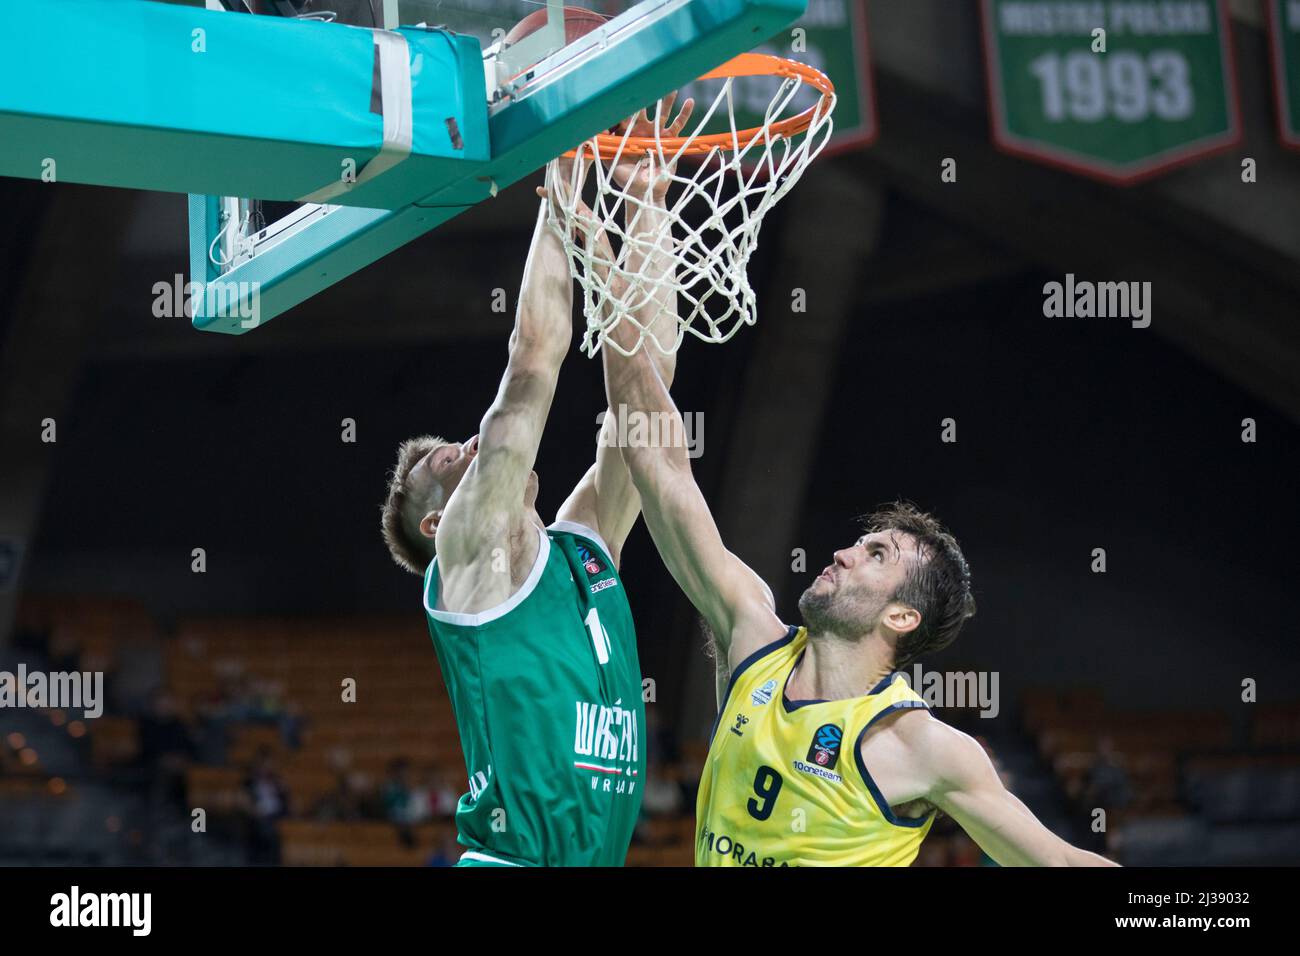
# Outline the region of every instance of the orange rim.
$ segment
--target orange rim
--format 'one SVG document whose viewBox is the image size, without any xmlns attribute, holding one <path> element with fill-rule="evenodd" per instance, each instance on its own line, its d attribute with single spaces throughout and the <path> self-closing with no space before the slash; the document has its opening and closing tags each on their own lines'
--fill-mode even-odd
<svg viewBox="0 0 1300 956">
<path fill-rule="evenodd" d="M 743 53 L 702 76 L 701 80 L 767 75 L 798 79 L 821 91 L 821 97 L 816 105 L 794 116 L 772 123 L 765 134 L 773 138 L 794 136 L 809 129 L 815 117 L 829 105 L 829 101 L 834 95 L 834 86 L 826 75 L 813 67 L 791 60 L 766 54 Z M 745 130 L 688 137 L 680 136 L 655 138 L 602 133 L 592 137 L 602 159 L 614 159 L 621 149 L 626 153 L 656 152 L 661 147 L 666 154 L 691 156 L 711 153 L 714 149 L 745 148 L 756 139 L 764 137 L 765 127 L 755 127 Z M 563 154 L 569 158 L 576 156 L 576 149 Z"/>
</svg>

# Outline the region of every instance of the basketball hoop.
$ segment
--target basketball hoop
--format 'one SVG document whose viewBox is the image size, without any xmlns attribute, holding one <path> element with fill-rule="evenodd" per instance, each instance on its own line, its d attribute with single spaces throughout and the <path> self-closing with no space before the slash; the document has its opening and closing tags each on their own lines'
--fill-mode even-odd
<svg viewBox="0 0 1300 956">
<path fill-rule="evenodd" d="M 810 66 L 776 56 L 747 52 L 699 78 L 723 83 L 702 116 L 698 102 L 688 135 L 661 135 L 663 102 L 654 107 L 654 136 L 632 135 L 632 123 L 621 133 L 599 133 L 564 156 L 572 160 L 568 181 L 557 181 L 559 164 L 548 165 L 546 186 L 552 199 L 551 226 L 562 239 L 572 272 L 582 289 L 586 326 L 581 350 L 593 357 L 604 343 L 629 356 L 648 338 L 663 353 L 675 352 L 688 332 L 706 342 L 723 343 L 756 318 L 756 299 L 747 276 L 747 264 L 757 246 L 762 218 L 790 189 L 831 138 L 835 91 L 828 77 Z M 778 82 L 759 126 L 737 129 L 737 79 L 769 76 Z M 647 163 L 652 185 L 667 190 L 662 211 L 656 210 L 635 175 L 620 185 L 614 169 L 636 162 Z M 678 329 L 674 341 L 664 342 L 647 333 L 659 317 L 675 309 Z M 636 343 L 628 349 L 609 337 L 612 330 L 625 321 L 637 327 Z M 816 103 L 797 113 L 794 105 L 800 92 L 817 94 Z M 714 118 L 727 120 L 726 131 L 704 133 Z M 582 195 L 590 172 L 595 199 L 587 206 Z M 609 240 L 607 252 L 593 239 L 603 234 Z"/>
</svg>

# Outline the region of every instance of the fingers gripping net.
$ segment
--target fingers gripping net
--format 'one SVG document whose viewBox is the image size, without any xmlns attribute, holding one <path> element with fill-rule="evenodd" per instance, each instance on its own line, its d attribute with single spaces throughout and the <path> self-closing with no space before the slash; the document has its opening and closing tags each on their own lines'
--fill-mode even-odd
<svg viewBox="0 0 1300 956">
<path fill-rule="evenodd" d="M 621 133 L 598 135 L 547 169 L 547 188 L 551 201 L 551 224 L 563 242 L 572 273 L 581 287 L 586 327 L 581 350 L 593 357 L 604 343 L 625 355 L 635 354 L 646 340 L 665 354 L 677 351 L 687 332 L 706 342 L 723 343 L 756 318 L 756 298 L 747 276 L 747 264 L 756 249 L 762 218 L 791 188 L 830 139 L 835 98 L 829 79 L 814 69 L 775 57 L 747 53 L 701 79 L 722 79 L 722 86 L 688 135 L 664 136 L 668 107 L 662 101 L 642 123 L 624 123 Z M 761 126 L 737 130 L 737 77 L 778 76 L 780 85 L 766 109 Z M 819 94 L 816 105 L 794 116 L 792 106 L 810 84 Z M 718 126 L 725 116 L 727 132 L 705 134 L 709 125 Z"/>
</svg>

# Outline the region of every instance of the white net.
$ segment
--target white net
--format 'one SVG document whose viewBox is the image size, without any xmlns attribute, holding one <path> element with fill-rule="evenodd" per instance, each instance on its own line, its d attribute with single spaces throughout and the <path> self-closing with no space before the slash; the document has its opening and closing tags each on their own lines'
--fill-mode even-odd
<svg viewBox="0 0 1300 956">
<path fill-rule="evenodd" d="M 777 88 L 758 127 L 737 129 L 737 81 L 752 81 L 750 76 L 717 76 L 722 83 L 706 110 L 697 106 L 687 131 L 665 136 L 668 119 L 661 101 L 639 125 L 628 122 L 617 135 L 605 134 L 583 143 L 569 159 L 548 165 L 546 186 L 552 199 L 551 225 L 562 239 L 573 274 L 582 289 L 586 327 L 581 350 L 593 357 L 604 344 L 630 356 L 647 341 L 664 353 L 675 352 L 688 333 L 706 342 L 722 343 L 756 319 L 756 299 L 746 271 L 765 215 L 792 187 L 831 137 L 834 95 L 827 80 L 819 91 L 802 75 L 816 73 L 802 67 L 799 71 L 763 71 Z M 816 104 L 797 114 L 796 105 L 807 100 L 816 92 Z M 675 334 L 663 334 L 675 316 Z M 789 62 L 763 56 L 773 65 Z M 720 126 L 729 132 L 705 133 Z"/>
</svg>

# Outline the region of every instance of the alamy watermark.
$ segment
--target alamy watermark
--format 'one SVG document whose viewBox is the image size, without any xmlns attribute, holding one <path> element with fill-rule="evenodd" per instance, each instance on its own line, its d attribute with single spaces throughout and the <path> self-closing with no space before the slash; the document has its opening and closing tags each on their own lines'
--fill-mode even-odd
<svg viewBox="0 0 1300 956">
<path fill-rule="evenodd" d="M 148 936 L 151 932 L 152 893 L 104 893 L 84 892 L 74 884 L 67 893 L 55 893 L 51 898 L 50 926 L 58 928 L 114 928 L 129 928 L 135 937 Z"/>
<path fill-rule="evenodd" d="M 45 708 L 71 710 L 82 710 L 84 718 L 93 719 L 102 716 L 104 699 L 103 690 L 104 672 L 57 672 L 29 671 L 24 663 L 19 663 L 16 672 L 0 671 L 0 708 Z"/>
<path fill-rule="evenodd" d="M 1043 286 L 1043 315 L 1049 318 L 1128 318 L 1135 329 L 1149 327 L 1152 319 L 1152 283 L 1148 281 L 1095 282 L 1076 279 L 1074 273 L 1067 273 L 1064 282 L 1051 281 Z"/>
<path fill-rule="evenodd" d="M 260 282 L 237 282 L 215 279 L 206 283 L 186 282 L 181 274 L 175 274 L 171 283 L 160 281 L 154 284 L 153 316 L 161 318 L 193 318 L 201 303 L 203 316 L 210 318 L 239 318 L 241 328 L 256 329 L 261 323 L 260 294 Z"/>
<path fill-rule="evenodd" d="M 613 420 L 609 421 L 609 411 L 603 411 L 597 415 L 598 439 L 601 447 L 641 448 L 648 447 L 685 447 L 689 458 L 699 458 L 703 452 L 704 425 L 702 412 L 689 412 L 679 415 L 673 412 L 661 411 L 650 412 L 631 409 L 621 403 L 614 410 Z"/>
<path fill-rule="evenodd" d="M 950 709 L 978 709 L 980 718 L 991 719 L 996 718 L 1000 712 L 1000 699 L 999 692 L 1000 676 L 998 671 L 925 671 L 919 662 L 900 672 L 909 685 L 931 707 Z"/>
</svg>

